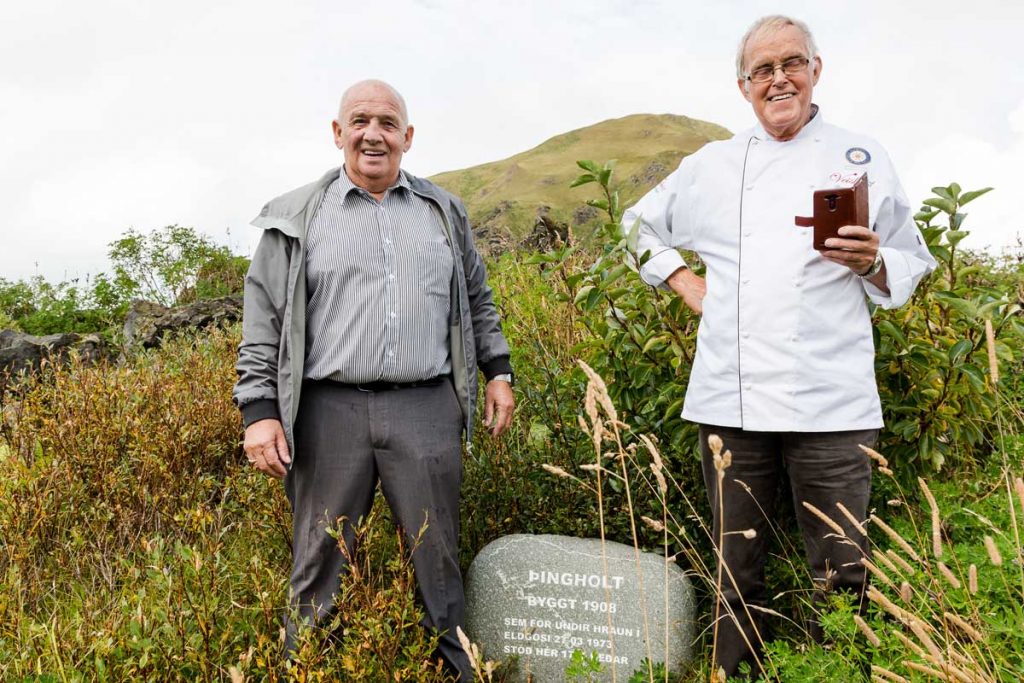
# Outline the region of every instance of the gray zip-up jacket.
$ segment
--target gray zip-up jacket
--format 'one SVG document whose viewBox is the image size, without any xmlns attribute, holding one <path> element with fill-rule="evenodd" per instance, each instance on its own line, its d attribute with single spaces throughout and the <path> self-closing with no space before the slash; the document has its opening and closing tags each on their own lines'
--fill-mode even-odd
<svg viewBox="0 0 1024 683">
<path fill-rule="evenodd" d="M 232 397 L 242 412 L 245 426 L 266 418 L 280 418 L 291 452 L 295 454 L 293 430 L 300 400 L 305 357 L 306 311 L 305 235 L 330 183 L 339 177 L 342 168 L 334 168 L 315 181 L 268 202 L 251 224 L 264 230 L 245 279 L 243 331 L 236 367 L 238 378 Z M 441 216 L 454 257 L 449 326 L 450 355 L 454 383 L 465 420 L 466 441 L 470 442 L 478 382 L 476 368 L 480 368 L 487 378 L 511 371 L 509 346 L 503 336 L 483 263 L 475 247 L 464 207 L 459 199 L 432 183 L 406 173 L 412 191 L 427 201 Z"/>
</svg>

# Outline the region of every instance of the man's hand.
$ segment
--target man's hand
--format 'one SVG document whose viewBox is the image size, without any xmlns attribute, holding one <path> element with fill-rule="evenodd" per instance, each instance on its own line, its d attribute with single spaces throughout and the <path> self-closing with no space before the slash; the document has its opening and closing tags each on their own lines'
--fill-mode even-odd
<svg viewBox="0 0 1024 683">
<path fill-rule="evenodd" d="M 702 315 L 702 302 L 706 292 L 706 283 L 704 278 L 696 275 L 688 268 L 680 268 L 674 272 L 666 279 L 666 283 L 676 294 L 682 298 L 686 306 L 698 315 Z"/>
<path fill-rule="evenodd" d="M 264 419 L 250 424 L 245 431 L 243 447 L 249 462 L 261 471 L 276 478 L 283 478 L 287 471 L 287 466 L 291 461 L 286 438 L 281 422 L 276 419 Z"/>
<path fill-rule="evenodd" d="M 822 256 L 828 260 L 848 268 L 855 274 L 860 275 L 866 273 L 871 267 L 879 250 L 879 239 L 877 234 L 864 226 L 849 225 L 840 227 L 838 231 L 840 237 L 826 239 L 825 244 L 828 250 L 822 252 Z M 868 280 L 887 293 L 888 289 L 886 282 L 886 270 L 883 262 L 882 269 Z"/>
<path fill-rule="evenodd" d="M 512 418 L 515 407 L 515 401 L 511 386 L 508 382 L 501 380 L 492 380 L 487 383 L 485 390 L 485 401 L 484 424 L 489 427 L 492 436 L 500 436 L 511 424 Z"/>
</svg>

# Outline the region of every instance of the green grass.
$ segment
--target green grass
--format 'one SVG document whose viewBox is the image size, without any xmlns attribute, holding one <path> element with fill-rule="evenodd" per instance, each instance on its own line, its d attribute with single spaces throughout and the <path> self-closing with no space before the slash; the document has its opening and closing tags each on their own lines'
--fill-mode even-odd
<svg viewBox="0 0 1024 683">
<path fill-rule="evenodd" d="M 694 152 L 709 141 L 730 138 L 731 133 L 720 126 L 682 116 L 669 115 L 639 114 L 605 121 L 553 137 L 534 148 L 503 160 L 436 175 L 430 179 L 464 199 L 473 224 L 479 224 L 505 200 L 515 198 L 515 210 L 494 220 L 495 224 L 516 236 L 521 236 L 532 226 L 537 207 L 548 206 L 554 219 L 564 222 L 572 222 L 573 211 L 586 203 L 587 191 L 568 187 L 579 171 L 575 163 L 578 159 L 617 160 L 617 177 L 623 179 L 622 200 L 627 203 L 638 198 L 672 171 L 683 157 Z"/>
</svg>

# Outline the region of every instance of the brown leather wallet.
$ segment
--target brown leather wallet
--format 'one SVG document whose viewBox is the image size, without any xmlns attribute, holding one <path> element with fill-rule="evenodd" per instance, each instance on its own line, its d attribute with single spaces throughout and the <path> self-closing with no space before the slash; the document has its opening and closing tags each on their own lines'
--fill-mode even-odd
<svg viewBox="0 0 1024 683">
<path fill-rule="evenodd" d="M 869 213 L 867 173 L 865 173 L 850 187 L 841 187 L 815 191 L 813 197 L 813 217 L 795 216 L 795 225 L 802 227 L 813 227 L 813 248 L 820 251 L 826 250 L 825 241 L 831 237 L 838 237 L 838 228 L 847 225 L 857 225 L 868 227 Z"/>
</svg>

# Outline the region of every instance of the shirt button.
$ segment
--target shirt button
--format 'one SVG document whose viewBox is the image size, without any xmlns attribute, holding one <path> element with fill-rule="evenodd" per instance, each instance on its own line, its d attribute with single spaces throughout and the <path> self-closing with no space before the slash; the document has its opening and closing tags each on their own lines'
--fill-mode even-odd
<svg viewBox="0 0 1024 683">
<path fill-rule="evenodd" d="M 749 191 L 752 190 L 754 186 L 752 185 L 747 185 L 745 189 Z"/>
<path fill-rule="evenodd" d="M 796 342 L 800 341 L 799 340 L 799 336 L 797 335 L 792 335 L 791 340 L 791 341 Z"/>
<path fill-rule="evenodd" d="M 392 350 L 389 350 L 387 355 L 392 358 L 395 354 L 396 353 Z"/>
<path fill-rule="evenodd" d="M 751 232 L 749 231 L 747 231 L 743 233 L 745 237 L 747 237 L 751 236 Z"/>
<path fill-rule="evenodd" d="M 396 316 L 396 312 L 393 311 L 389 313 L 389 314 L 391 318 L 395 318 Z"/>
<path fill-rule="evenodd" d="M 395 280 L 395 275 L 390 273 L 388 275 L 388 279 L 391 280 Z"/>
<path fill-rule="evenodd" d="M 798 287 L 797 288 L 801 287 L 801 281 L 797 280 L 794 283 L 794 287 Z"/>
<path fill-rule="evenodd" d="M 748 285 L 749 283 L 749 279 L 745 279 L 741 281 L 743 285 Z"/>
<path fill-rule="evenodd" d="M 384 241 L 385 244 L 391 244 L 392 242 L 392 240 L 388 238 L 385 238 Z"/>
<path fill-rule="evenodd" d="M 742 336 L 744 339 L 748 339 L 750 335 L 749 332 L 744 332 L 743 334 L 742 332 Z"/>
<path fill-rule="evenodd" d="M 748 383 L 743 385 L 744 386 L 744 390 L 750 391 L 752 389 L 752 385 Z"/>
</svg>

